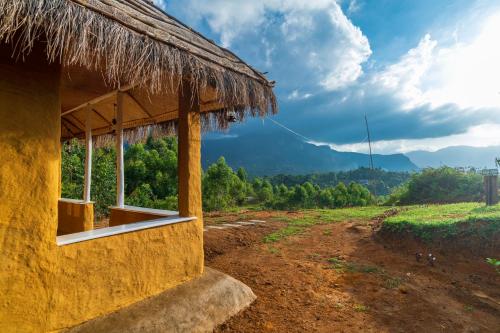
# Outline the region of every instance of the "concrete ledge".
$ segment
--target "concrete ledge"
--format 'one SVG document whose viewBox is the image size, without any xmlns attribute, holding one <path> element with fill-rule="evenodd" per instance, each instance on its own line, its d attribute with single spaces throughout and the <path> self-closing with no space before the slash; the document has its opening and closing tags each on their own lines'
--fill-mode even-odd
<svg viewBox="0 0 500 333">
<path fill-rule="evenodd" d="M 213 329 L 250 305 L 257 298 L 250 288 L 236 279 L 213 269 L 205 267 L 205 272 L 201 277 L 188 282 L 153 297 L 137 303 L 106 316 L 100 317 L 65 331 L 72 333 L 153 333 L 191 333 L 212 332 Z"/>
<path fill-rule="evenodd" d="M 180 214 L 176 211 L 165 210 L 140 207 L 125 205 L 123 207 L 111 206 L 110 209 L 125 211 L 130 212 L 134 212 L 145 213 L 154 215 L 165 216 L 171 216 Z"/>
</svg>

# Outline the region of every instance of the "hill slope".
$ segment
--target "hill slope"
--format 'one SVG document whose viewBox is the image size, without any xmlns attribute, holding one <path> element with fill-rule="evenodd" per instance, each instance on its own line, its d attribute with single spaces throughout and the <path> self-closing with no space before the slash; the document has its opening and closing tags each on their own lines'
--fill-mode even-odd
<svg viewBox="0 0 500 333">
<path fill-rule="evenodd" d="M 356 168 L 369 166 L 369 158 L 366 154 L 335 151 L 326 146 L 317 146 L 305 142 L 286 133 L 275 133 L 251 135 L 215 140 L 204 140 L 202 146 L 202 160 L 204 168 L 213 163 L 221 156 L 225 157 L 228 164 L 233 168 L 244 167 L 252 175 L 257 176 L 283 174 L 303 174 L 358 169 Z M 375 167 L 393 171 L 409 171 L 418 169 L 407 157 L 401 154 L 393 155 L 374 155 L 374 161 Z"/>
<path fill-rule="evenodd" d="M 453 147 L 448 147 L 434 152 L 422 151 L 415 151 L 404 154 L 409 157 L 411 161 L 421 168 L 426 167 L 438 167 L 442 165 L 445 165 L 453 167 L 463 167 L 472 166 L 477 168 L 481 168 L 485 167 L 490 168 L 494 168 L 494 161 L 495 157 L 500 157 L 500 146 L 484 147 L 455 146 Z"/>
</svg>

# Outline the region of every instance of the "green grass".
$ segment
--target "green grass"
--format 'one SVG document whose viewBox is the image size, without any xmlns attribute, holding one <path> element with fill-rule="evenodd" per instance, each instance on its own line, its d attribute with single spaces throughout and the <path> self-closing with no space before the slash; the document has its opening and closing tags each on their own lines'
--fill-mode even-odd
<svg viewBox="0 0 500 333">
<path fill-rule="evenodd" d="M 311 214 L 316 215 L 319 220 L 324 223 L 339 222 L 350 220 L 369 220 L 374 218 L 384 213 L 389 208 L 378 206 L 370 206 L 366 207 L 358 207 L 350 208 L 334 209 L 326 210 L 328 209 L 323 209 L 311 211 L 304 211 Z"/>
<path fill-rule="evenodd" d="M 388 210 L 388 207 L 371 206 L 367 207 L 348 208 L 338 209 L 329 209 L 307 210 L 299 211 L 297 216 L 286 216 L 280 215 L 272 217 L 271 220 L 287 223 L 287 226 L 280 230 L 264 237 L 264 242 L 267 243 L 279 241 L 287 237 L 299 234 L 303 232 L 308 228 L 318 224 L 326 224 L 352 220 L 369 220 L 384 213 L 384 212 Z"/>
<path fill-rule="evenodd" d="M 500 274 L 500 260 L 493 258 L 486 258 L 486 262 L 492 266 L 494 269 L 495 267 L 496 272 Z"/>
<path fill-rule="evenodd" d="M 384 221 L 383 228 L 390 231 L 397 232 L 404 232 L 409 231 L 420 238 L 427 240 L 431 240 L 437 238 L 446 238 L 461 234 L 477 233 L 482 236 L 491 237 L 492 233 L 496 233 L 500 232 L 500 205 L 487 207 L 483 204 L 479 203 L 458 203 L 460 204 L 436 205 L 411 206 L 394 216 L 388 218 Z"/>
<path fill-rule="evenodd" d="M 280 254 L 280 250 L 274 247 L 270 246 L 268 247 L 268 251 L 272 254 L 276 255 Z"/>
<path fill-rule="evenodd" d="M 353 309 L 357 312 L 367 312 L 369 309 L 369 307 L 361 304 L 355 304 L 354 306 L 353 304 Z"/>
<path fill-rule="evenodd" d="M 380 268 L 376 266 L 372 266 L 355 263 L 351 262 L 347 262 L 343 260 L 336 257 L 334 257 L 327 259 L 328 263 L 329 263 L 331 268 L 339 272 L 363 273 L 369 274 L 374 273 L 383 273 L 384 271 Z"/>
<path fill-rule="evenodd" d="M 473 312 L 475 309 L 473 306 L 469 305 L 465 305 L 464 308 L 466 312 Z"/>
<path fill-rule="evenodd" d="M 344 261 L 338 258 L 334 257 L 333 258 L 329 258 L 327 261 L 330 263 L 331 267 L 332 268 L 336 270 L 341 270 L 343 271 L 345 267 L 345 265 Z"/>
<path fill-rule="evenodd" d="M 326 236 L 331 236 L 333 232 L 331 231 L 333 230 L 325 230 L 324 232 L 323 230 L 323 235 Z"/>
<path fill-rule="evenodd" d="M 300 234 L 303 230 L 303 228 L 294 226 L 288 226 L 284 228 L 270 234 L 264 237 L 263 241 L 266 243 L 271 243 L 279 241 L 290 236 Z"/>
<path fill-rule="evenodd" d="M 397 288 L 401 285 L 403 281 L 401 278 L 388 276 L 389 275 L 385 275 L 384 278 L 384 285 L 383 283 L 384 288 L 388 289 L 392 289 Z"/>
</svg>

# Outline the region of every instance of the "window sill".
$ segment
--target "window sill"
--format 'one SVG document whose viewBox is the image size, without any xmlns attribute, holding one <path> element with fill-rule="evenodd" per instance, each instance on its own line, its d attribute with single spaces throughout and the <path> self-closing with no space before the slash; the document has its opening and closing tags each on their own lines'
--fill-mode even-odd
<svg viewBox="0 0 500 333">
<path fill-rule="evenodd" d="M 121 225 L 112 227 L 99 229 L 60 236 L 57 237 L 57 245 L 61 246 L 107 237 L 127 233 L 174 224 L 188 222 L 196 220 L 196 217 L 181 217 L 177 216 L 170 216 L 147 221 Z"/>
<path fill-rule="evenodd" d="M 88 204 L 92 204 L 95 202 L 91 201 L 87 201 L 89 202 L 83 200 L 73 199 L 63 198 L 59 198 L 59 202 L 62 202 L 75 204 L 79 204 L 83 205 Z"/>
<path fill-rule="evenodd" d="M 168 217 L 169 216 L 178 216 L 178 212 L 177 211 L 173 211 L 157 209 L 138 207 L 124 205 L 126 206 L 121 207 L 115 206 L 109 208 L 124 211 L 143 213 Z"/>
</svg>

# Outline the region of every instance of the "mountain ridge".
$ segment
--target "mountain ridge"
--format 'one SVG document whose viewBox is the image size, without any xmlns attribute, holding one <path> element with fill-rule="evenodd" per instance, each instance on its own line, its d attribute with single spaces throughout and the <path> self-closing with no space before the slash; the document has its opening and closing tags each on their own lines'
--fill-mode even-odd
<svg viewBox="0 0 500 333">
<path fill-rule="evenodd" d="M 476 147 L 460 145 L 461 146 L 451 146 L 432 152 L 420 150 L 406 153 L 405 154 L 410 160 L 420 168 L 431 167 L 437 167 L 445 165 L 453 167 L 467 167 L 471 166 L 477 168 L 495 168 L 495 157 L 500 157 L 500 146 Z"/>
<path fill-rule="evenodd" d="M 215 162 L 220 156 L 224 156 L 228 164 L 233 168 L 244 167 L 251 176 L 271 176 L 279 174 L 288 174 L 293 175 L 351 170 L 369 166 L 369 154 L 336 151 L 327 146 L 318 146 L 306 142 L 286 133 L 278 133 L 274 132 L 255 135 L 248 134 L 236 137 L 218 139 L 202 140 L 202 161 L 204 169 Z M 400 154 L 385 155 L 373 154 L 375 167 L 390 171 L 413 171 L 419 168 L 404 155 Z"/>
</svg>

